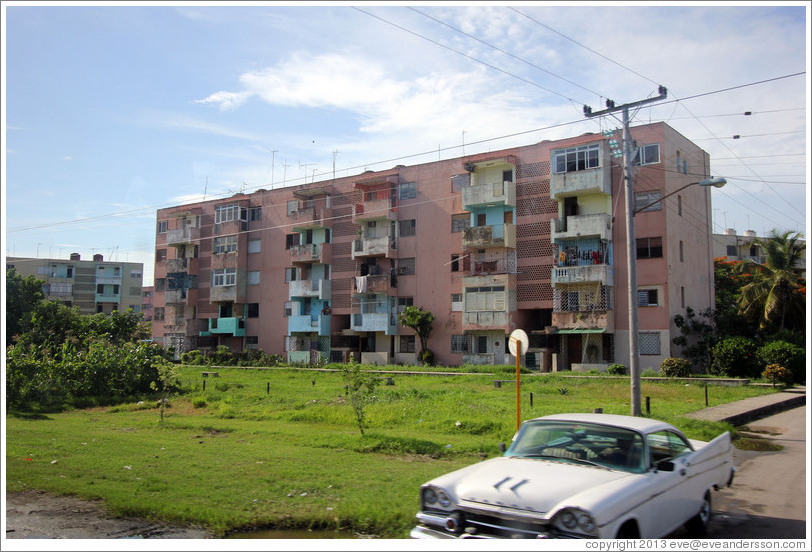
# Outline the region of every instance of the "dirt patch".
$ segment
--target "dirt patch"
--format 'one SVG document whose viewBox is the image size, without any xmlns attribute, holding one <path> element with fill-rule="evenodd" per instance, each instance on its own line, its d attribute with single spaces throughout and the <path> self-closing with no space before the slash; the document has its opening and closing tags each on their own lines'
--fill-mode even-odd
<svg viewBox="0 0 812 552">
<path fill-rule="evenodd" d="M 212 537 L 207 531 L 200 528 L 168 525 L 140 519 L 114 517 L 104 509 L 102 500 L 85 500 L 72 497 L 51 495 L 47 493 L 29 490 L 15 493 L 6 493 L 5 538 L 10 539 L 42 538 L 53 539 L 121 539 L 144 538 L 181 539 L 200 539 Z"/>
</svg>

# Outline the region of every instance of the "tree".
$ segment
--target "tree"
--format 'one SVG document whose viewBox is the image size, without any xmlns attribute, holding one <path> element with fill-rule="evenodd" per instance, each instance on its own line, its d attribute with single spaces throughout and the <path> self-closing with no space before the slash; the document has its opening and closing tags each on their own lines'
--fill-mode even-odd
<svg viewBox="0 0 812 552">
<path fill-rule="evenodd" d="M 714 313 L 711 309 L 706 309 L 697 313 L 690 307 L 686 307 L 686 317 L 678 314 L 674 318 L 674 323 L 680 331 L 681 335 L 672 339 L 672 343 L 682 347 L 682 354 L 700 369 L 701 373 L 706 373 L 711 369 L 713 348 L 718 340 L 718 336 L 716 328 Z"/>
<path fill-rule="evenodd" d="M 377 380 L 375 376 L 360 369 L 360 364 L 358 364 L 351 355 L 350 362 L 342 367 L 342 375 L 346 384 L 347 396 L 353 408 L 361 435 L 364 436 L 364 430 L 368 425 L 365 414 L 365 406 L 374 400 L 374 392 L 377 385 Z"/>
<path fill-rule="evenodd" d="M 782 330 L 789 327 L 802 329 L 805 318 L 805 287 L 795 268 L 803 257 L 805 245 L 799 232 L 778 234 L 774 229 L 768 238 L 753 241 L 764 249 L 767 258 L 763 264 L 750 260 L 743 261 L 736 269 L 741 273 L 751 273 L 754 277 L 753 282 L 743 287 L 739 299 L 740 313 L 747 318 L 758 321 L 759 329 L 763 330 L 772 326 Z"/>
<path fill-rule="evenodd" d="M 435 316 L 430 311 L 426 311 L 421 307 L 411 305 L 405 307 L 403 311 L 399 316 L 400 323 L 404 326 L 413 329 L 420 340 L 420 345 L 421 349 L 418 355 L 418 360 L 425 361 L 429 363 L 433 356 L 427 346 L 428 340 L 432 331 L 432 326 Z"/>
<path fill-rule="evenodd" d="M 18 274 L 15 269 L 11 268 L 6 271 L 6 336 L 8 345 L 14 343 L 19 335 L 28 329 L 30 322 L 30 317 L 36 306 L 43 301 L 45 297 L 42 287 L 45 282 L 33 276 L 24 277 Z"/>
</svg>

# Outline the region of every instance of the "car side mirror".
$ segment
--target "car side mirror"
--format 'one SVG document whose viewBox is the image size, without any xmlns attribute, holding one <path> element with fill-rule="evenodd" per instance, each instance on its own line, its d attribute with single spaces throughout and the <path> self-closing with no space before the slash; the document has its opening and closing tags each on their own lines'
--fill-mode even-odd
<svg viewBox="0 0 812 552">
<path fill-rule="evenodd" d="M 674 462 L 667 460 L 663 460 L 659 462 L 655 466 L 658 471 L 673 472 L 675 468 Z"/>
<path fill-rule="evenodd" d="M 498 445 L 498 447 L 501 453 L 505 453 L 507 448 L 505 444 L 506 443 L 500 442 Z"/>
</svg>

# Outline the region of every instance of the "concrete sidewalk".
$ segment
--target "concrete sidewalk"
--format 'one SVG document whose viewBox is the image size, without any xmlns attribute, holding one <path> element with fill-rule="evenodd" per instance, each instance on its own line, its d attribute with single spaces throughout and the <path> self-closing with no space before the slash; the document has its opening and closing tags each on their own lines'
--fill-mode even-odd
<svg viewBox="0 0 812 552">
<path fill-rule="evenodd" d="M 690 418 L 711 421 L 723 421 L 735 426 L 739 426 L 770 415 L 806 404 L 806 386 L 797 386 L 775 394 L 753 397 L 734 402 L 706 408 L 685 415 Z"/>
</svg>

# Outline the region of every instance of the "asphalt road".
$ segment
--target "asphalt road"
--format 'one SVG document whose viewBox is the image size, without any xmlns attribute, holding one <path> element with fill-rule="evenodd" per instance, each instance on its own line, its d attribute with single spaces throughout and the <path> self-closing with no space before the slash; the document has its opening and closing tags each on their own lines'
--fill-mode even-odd
<svg viewBox="0 0 812 552">
<path fill-rule="evenodd" d="M 712 493 L 713 518 L 707 536 L 714 539 L 808 539 L 810 535 L 806 518 L 807 460 L 806 453 L 806 405 L 752 422 L 741 430 L 770 440 L 784 446 L 783 450 L 774 452 L 734 451 L 734 463 L 739 469 L 731 487 Z M 674 538 L 685 538 L 684 534 L 673 534 Z"/>
</svg>

